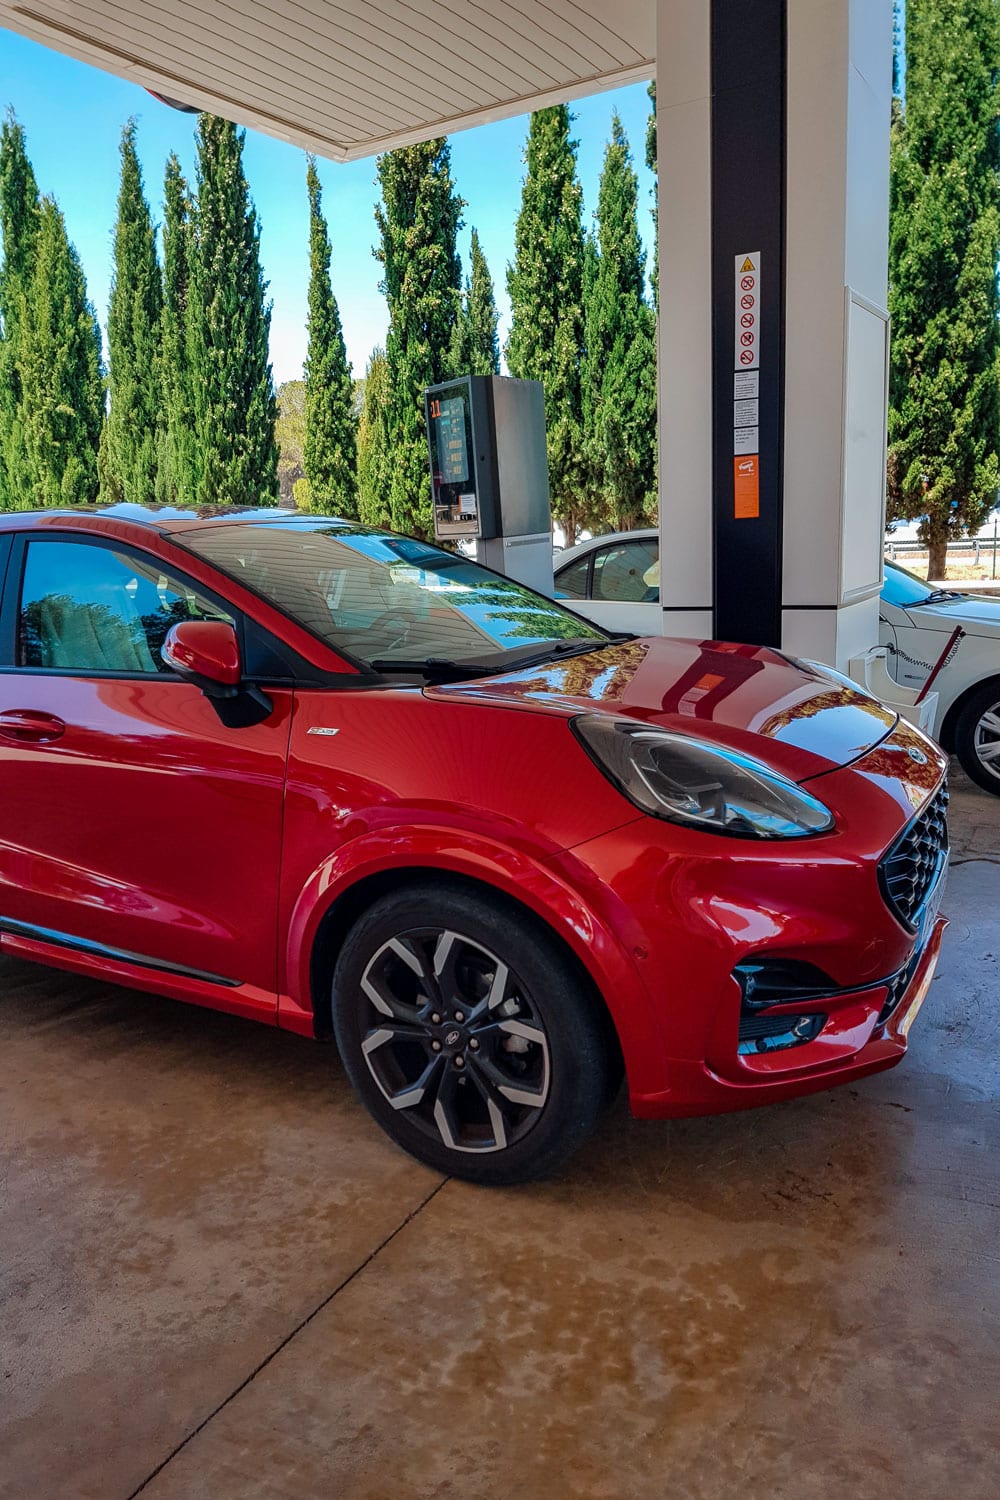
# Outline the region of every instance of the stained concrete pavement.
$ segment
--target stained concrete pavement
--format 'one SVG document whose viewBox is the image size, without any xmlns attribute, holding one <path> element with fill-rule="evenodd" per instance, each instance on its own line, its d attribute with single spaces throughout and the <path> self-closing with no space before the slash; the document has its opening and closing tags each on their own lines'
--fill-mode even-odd
<svg viewBox="0 0 1000 1500">
<path fill-rule="evenodd" d="M 339 1499 L 585 1500 L 809 1500 L 839 1495 L 994 1500 L 1000 1490 L 1000 805 L 956 774 L 952 821 L 955 859 L 946 906 L 952 918 L 941 965 L 902 1067 L 854 1087 L 746 1115 L 660 1124 L 632 1122 L 621 1100 L 592 1143 L 555 1181 L 493 1193 L 437 1177 L 396 1152 L 364 1117 L 331 1051 L 230 1018 L 0 960 L 0 1489 L 3 1500 Z"/>
</svg>

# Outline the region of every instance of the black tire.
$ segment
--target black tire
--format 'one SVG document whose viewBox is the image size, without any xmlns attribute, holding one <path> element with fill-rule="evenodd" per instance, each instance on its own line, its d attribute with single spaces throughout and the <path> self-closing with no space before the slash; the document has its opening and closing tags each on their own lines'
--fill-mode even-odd
<svg viewBox="0 0 1000 1500">
<path fill-rule="evenodd" d="M 336 1039 L 348 1076 L 373 1117 L 402 1148 L 436 1170 L 482 1184 L 507 1185 L 535 1179 L 561 1165 L 589 1137 L 607 1097 L 610 1073 L 605 1018 L 556 942 L 541 925 L 504 901 L 443 880 L 413 886 L 378 899 L 350 930 L 338 959 L 332 987 L 332 1015 Z"/>
<path fill-rule="evenodd" d="M 1000 679 L 987 684 L 969 698 L 960 711 L 955 723 L 954 740 L 956 754 L 963 768 L 972 780 L 985 790 L 1000 796 Z"/>
</svg>

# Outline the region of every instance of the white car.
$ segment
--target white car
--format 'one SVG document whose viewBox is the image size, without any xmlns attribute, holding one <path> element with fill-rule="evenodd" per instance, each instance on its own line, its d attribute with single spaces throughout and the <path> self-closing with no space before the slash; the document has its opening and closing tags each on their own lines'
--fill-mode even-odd
<svg viewBox="0 0 1000 1500">
<path fill-rule="evenodd" d="M 919 688 L 941 661 L 933 686 L 939 697 L 933 733 L 945 748 L 955 753 L 969 776 L 985 789 L 1000 796 L 1000 599 L 932 587 L 897 565 L 886 560 L 880 603 L 880 643 L 889 649 L 891 675 L 905 687 Z M 554 562 L 555 596 L 572 601 L 579 612 L 610 628 L 645 634 L 660 633 L 658 531 L 647 529 L 596 537 L 559 553 Z"/>
</svg>

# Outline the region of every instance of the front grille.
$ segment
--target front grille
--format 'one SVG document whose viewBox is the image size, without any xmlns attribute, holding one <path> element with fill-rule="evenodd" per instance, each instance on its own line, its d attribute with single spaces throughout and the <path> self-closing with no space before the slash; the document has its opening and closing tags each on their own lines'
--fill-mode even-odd
<svg viewBox="0 0 1000 1500">
<path fill-rule="evenodd" d="M 905 966 L 886 981 L 888 994 L 876 1022 L 876 1027 L 881 1027 L 888 1021 L 901 1002 L 909 986 L 921 958 L 923 950 L 919 948 Z"/>
<path fill-rule="evenodd" d="M 947 811 L 948 789 L 944 783 L 922 812 L 907 828 L 881 861 L 879 867 L 880 884 L 887 904 L 903 925 L 911 932 L 917 932 L 922 909 L 942 869 L 948 850 Z"/>
</svg>

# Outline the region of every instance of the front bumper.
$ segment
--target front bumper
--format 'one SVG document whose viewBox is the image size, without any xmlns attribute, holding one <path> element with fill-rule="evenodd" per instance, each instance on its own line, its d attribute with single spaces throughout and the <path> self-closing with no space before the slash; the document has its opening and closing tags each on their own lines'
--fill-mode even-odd
<svg viewBox="0 0 1000 1500">
<path fill-rule="evenodd" d="M 790 1050 L 741 1057 L 743 1077 L 723 1076 L 706 1063 L 682 1059 L 671 1059 L 669 1089 L 631 1096 L 632 1111 L 641 1118 L 681 1117 L 750 1108 L 823 1090 L 895 1066 L 906 1054 L 909 1029 L 927 994 L 936 969 L 947 918 L 937 916 L 924 947 L 917 955 L 901 997 L 883 1024 L 878 1018 L 891 997 L 888 983 L 823 999 L 821 1004 L 829 1019 L 816 1039 Z M 802 1006 L 797 1004 L 786 1008 L 800 1014 Z"/>
<path fill-rule="evenodd" d="M 944 782 L 945 757 L 905 725 L 853 765 L 809 783 L 836 816 L 830 834 L 783 843 L 737 841 L 643 818 L 571 852 L 604 895 L 603 923 L 629 944 L 639 983 L 628 996 L 604 990 L 621 1039 L 633 1111 L 640 1116 L 687 1116 L 744 1108 L 823 1089 L 893 1065 L 905 1055 L 907 1031 L 933 976 L 946 921 L 937 915 L 947 862 L 945 844 L 935 880 L 914 920 L 885 894 L 882 866 L 909 830 L 931 813 Z M 759 1014 L 805 1026 L 791 1044 L 762 1049 L 752 1044 L 742 971 L 754 963 L 781 965 L 814 978 L 807 996 L 789 989 L 785 1005 L 767 997 Z M 900 774 L 900 761 L 911 747 L 921 751 L 912 771 Z M 641 1012 L 652 1022 L 655 1038 L 631 1022 Z"/>
</svg>

